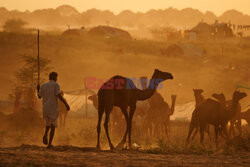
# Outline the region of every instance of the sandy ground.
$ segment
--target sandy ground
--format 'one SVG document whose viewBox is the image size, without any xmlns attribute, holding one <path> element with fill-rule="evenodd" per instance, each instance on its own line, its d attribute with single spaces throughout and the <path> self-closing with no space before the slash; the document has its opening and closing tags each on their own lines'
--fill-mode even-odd
<svg viewBox="0 0 250 167">
<path fill-rule="evenodd" d="M 98 151 L 94 148 L 84 148 L 69 146 L 57 146 L 52 149 L 48 149 L 44 147 L 38 146 L 27 145 L 23 145 L 19 147 L 0 148 L 0 167 L 11 166 L 99 166 L 118 166 L 135 167 L 144 166 L 148 167 L 161 166 L 228 166 L 238 166 L 236 167 L 245 166 L 250 166 L 250 153 L 248 152 L 238 153 L 230 155 L 218 154 L 205 155 L 187 154 L 189 155 L 181 154 L 151 154 L 140 151 L 129 151 L 125 150 L 117 151 Z"/>
</svg>

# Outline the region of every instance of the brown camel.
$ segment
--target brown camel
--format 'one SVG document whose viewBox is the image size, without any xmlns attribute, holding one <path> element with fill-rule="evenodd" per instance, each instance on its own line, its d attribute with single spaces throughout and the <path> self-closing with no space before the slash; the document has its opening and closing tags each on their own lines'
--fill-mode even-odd
<svg viewBox="0 0 250 167">
<path fill-rule="evenodd" d="M 149 132 L 149 135 L 152 136 L 159 136 L 162 134 L 166 134 L 168 138 L 170 134 L 170 116 L 174 114 L 175 104 L 177 95 L 173 95 L 171 96 L 172 102 L 171 107 L 169 107 L 168 103 L 164 101 L 164 99 L 161 95 L 161 94 L 156 91 L 152 97 L 148 100 L 149 102 L 150 107 L 148 111 L 146 113 L 146 117 L 144 121 L 144 127 L 146 127 L 146 132 L 150 131 Z M 153 129 L 153 124 L 154 126 L 154 132 Z"/>
<path fill-rule="evenodd" d="M 59 123 L 60 127 L 65 128 L 66 124 L 66 120 L 68 113 L 68 112 L 65 107 L 65 104 L 59 100 L 58 103 L 59 118 Z M 61 95 L 64 96 L 64 92 L 62 91 L 61 90 Z"/>
<path fill-rule="evenodd" d="M 166 101 L 162 107 L 162 116 L 159 116 L 160 120 L 159 124 L 160 123 L 162 122 L 162 125 L 164 125 L 164 128 L 161 129 L 164 129 L 165 127 L 165 132 L 168 138 L 170 134 L 170 115 L 171 117 L 174 113 L 175 106 L 177 95 L 171 95 L 172 103 L 170 108 L 168 104 Z M 162 128 L 157 128 L 156 126 L 156 129 L 160 129 Z"/>
<path fill-rule="evenodd" d="M 172 74 L 155 69 L 154 74 L 153 74 L 148 86 L 147 89 L 141 90 L 136 88 L 132 80 L 121 76 L 115 76 L 110 79 L 104 83 L 98 92 L 98 113 L 97 136 L 97 147 L 99 150 L 100 146 L 99 141 L 101 128 L 100 126 L 102 118 L 104 111 L 106 116 L 104 125 L 106 133 L 107 138 L 109 143 L 110 149 L 114 149 L 114 147 L 109 136 L 108 126 L 109 118 L 111 111 L 114 106 L 120 107 L 125 118 L 127 125 L 125 133 L 122 141 L 118 144 L 117 148 L 123 148 L 125 142 L 128 134 L 128 140 L 129 148 L 132 148 L 131 141 L 132 120 L 136 107 L 136 101 L 143 101 L 151 97 L 154 93 L 159 84 L 163 81 L 169 79 L 173 79 Z M 130 112 L 126 111 L 129 106 L 130 108 Z"/>
<path fill-rule="evenodd" d="M 191 139 L 194 140 L 195 137 L 198 132 L 199 128 L 199 125 L 197 117 L 197 113 L 195 111 L 197 110 L 194 110 L 192 114 L 189 130 L 187 140 L 188 143 L 194 129 L 195 131 Z M 203 89 L 193 89 L 195 100 L 196 103 L 195 108 L 196 108 L 200 105 L 206 101 L 203 95 L 201 94 L 204 92 Z M 208 135 L 210 140 L 211 140 L 211 138 L 209 130 L 209 125 L 207 125 L 205 129 L 205 131 L 206 131 Z"/>
<path fill-rule="evenodd" d="M 229 134 L 231 137 L 232 135 L 235 136 L 235 126 L 238 129 L 239 133 L 240 136 L 242 132 L 241 123 L 241 116 L 240 118 L 241 110 L 241 106 L 239 102 L 238 104 L 237 111 L 236 113 L 230 121 L 230 125 Z M 222 93 L 218 94 L 214 93 L 213 95 L 212 93 L 212 97 L 213 97 L 219 101 L 224 107 L 229 108 L 230 108 L 232 104 L 232 100 L 226 100 L 225 95 Z"/>
<path fill-rule="evenodd" d="M 195 111 L 197 113 L 197 117 L 199 122 L 200 130 L 200 140 L 201 144 L 204 144 L 204 131 L 207 124 L 210 124 L 214 126 L 215 134 L 215 141 L 217 146 L 218 144 L 218 134 L 220 127 L 225 135 L 228 137 L 228 135 L 226 127 L 228 123 L 228 121 L 232 119 L 235 114 L 237 113 L 238 105 L 239 101 L 243 98 L 247 96 L 247 94 L 243 92 L 237 91 L 233 92 L 232 104 L 229 108 L 222 106 L 220 102 L 214 100 L 209 98 L 203 103 L 196 108 Z"/>
<path fill-rule="evenodd" d="M 240 114 L 241 118 L 242 119 L 246 120 L 248 124 L 249 127 L 250 125 L 250 109 L 246 110 L 248 111 L 243 112 Z"/>
</svg>

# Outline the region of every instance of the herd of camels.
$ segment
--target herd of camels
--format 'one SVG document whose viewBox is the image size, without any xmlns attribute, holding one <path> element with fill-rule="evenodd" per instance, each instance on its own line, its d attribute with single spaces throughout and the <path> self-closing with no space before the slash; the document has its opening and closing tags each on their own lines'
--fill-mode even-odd
<svg viewBox="0 0 250 167">
<path fill-rule="evenodd" d="M 109 125 L 114 126 L 121 125 L 123 118 L 126 123 L 125 132 L 121 141 L 116 147 L 118 149 L 122 149 L 128 138 L 128 147 L 132 149 L 131 137 L 132 125 L 138 127 L 135 121 L 139 118 L 143 119 L 140 129 L 148 135 L 153 136 L 165 135 L 169 138 L 170 130 L 170 116 L 174 114 L 176 98 L 176 95 L 171 95 L 172 103 L 170 107 L 167 103 L 156 89 L 160 83 L 166 80 L 173 79 L 173 75 L 171 73 L 165 72 L 155 69 L 153 74 L 148 84 L 144 82 L 146 78 L 141 78 L 142 89 L 139 89 L 132 85 L 133 89 L 127 89 L 127 82 L 133 83 L 130 79 L 120 76 L 115 76 L 105 82 L 99 90 L 97 94 L 89 96 L 88 99 L 92 101 L 94 106 L 98 111 L 97 136 L 97 148 L 100 149 L 100 137 L 102 116 L 105 112 L 105 119 L 104 126 L 110 149 L 115 149 L 115 148 L 111 141 L 109 131 L 110 130 Z M 204 133 L 205 131 L 211 140 L 209 128 L 212 124 L 214 126 L 215 142 L 218 146 L 218 137 L 219 135 L 227 140 L 230 136 L 236 136 L 235 128 L 240 136 L 242 132 L 241 127 L 241 119 L 245 119 L 250 126 L 250 108 L 245 112 L 241 112 L 241 106 L 239 101 L 248 95 L 237 90 L 233 93 L 232 100 L 226 100 L 223 93 L 217 94 L 216 93 L 212 95 L 213 98 L 206 98 L 202 95 L 203 91 L 202 89 L 193 89 L 196 104 L 192 115 L 187 138 L 186 140 L 188 144 L 191 138 L 192 141 L 199 131 L 200 137 L 200 143 L 204 145 Z M 105 85 L 109 85 L 109 82 L 117 79 L 124 80 L 121 88 L 105 89 Z M 229 135 L 227 129 L 228 122 L 230 122 Z M 110 123 L 109 122 L 111 112 L 112 110 L 112 117 Z M 137 118 L 132 124 L 133 117 Z M 121 108 L 119 109 L 113 107 L 115 107 Z"/>
</svg>

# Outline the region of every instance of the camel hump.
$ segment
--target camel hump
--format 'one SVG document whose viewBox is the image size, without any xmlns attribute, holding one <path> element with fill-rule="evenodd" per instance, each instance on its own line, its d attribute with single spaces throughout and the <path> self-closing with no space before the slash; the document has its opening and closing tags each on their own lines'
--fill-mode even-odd
<svg viewBox="0 0 250 167">
<path fill-rule="evenodd" d="M 126 79 L 128 78 L 118 75 L 116 75 L 111 78 L 109 79 Z"/>
<path fill-rule="evenodd" d="M 209 98 L 204 102 L 206 105 L 216 105 L 220 106 L 220 103 L 217 101 L 213 99 Z"/>
</svg>

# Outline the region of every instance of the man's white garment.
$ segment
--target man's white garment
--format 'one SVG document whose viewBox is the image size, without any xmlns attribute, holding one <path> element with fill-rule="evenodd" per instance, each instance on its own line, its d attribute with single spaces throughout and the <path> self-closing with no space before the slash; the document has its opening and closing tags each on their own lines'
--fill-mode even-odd
<svg viewBox="0 0 250 167">
<path fill-rule="evenodd" d="M 52 122 L 56 121 L 58 117 L 58 104 L 57 95 L 61 94 L 60 93 L 60 87 L 58 83 L 53 80 L 50 80 L 50 81 L 42 85 L 40 90 L 39 92 L 39 96 L 42 97 L 43 109 L 43 116 L 45 119 L 49 119 L 48 118 L 52 120 Z"/>
</svg>

